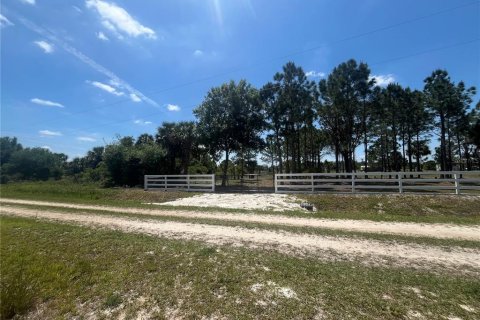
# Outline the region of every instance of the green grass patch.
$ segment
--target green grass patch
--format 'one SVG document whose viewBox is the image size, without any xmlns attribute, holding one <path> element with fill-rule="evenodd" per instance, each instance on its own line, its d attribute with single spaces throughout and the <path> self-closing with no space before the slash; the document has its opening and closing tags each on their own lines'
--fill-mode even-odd
<svg viewBox="0 0 480 320">
<path fill-rule="evenodd" d="M 321 262 L 315 259 L 301 259 L 272 252 L 240 248 L 208 246 L 194 241 L 178 241 L 161 238 L 45 222 L 32 219 L 1 217 L 1 272 L 2 318 L 15 314 L 20 319 L 34 309 L 40 310 L 39 318 L 81 318 L 92 312 L 100 318 L 124 316 L 131 319 L 141 313 L 146 317 L 166 318 L 175 316 L 190 319 L 205 317 L 224 317 L 236 319 L 310 319 L 322 316 L 327 319 L 351 318 L 380 319 L 398 319 L 417 313 L 432 319 L 455 316 L 464 319 L 478 319 L 480 307 L 480 280 L 471 276 L 458 274 L 440 274 L 408 269 L 369 267 L 347 262 Z M 24 300 L 20 295 L 12 296 L 6 305 L 4 297 L 10 296 L 6 289 L 15 287 L 18 292 L 32 292 L 31 296 Z"/>
<path fill-rule="evenodd" d="M 120 206 L 141 206 L 145 202 L 162 202 L 171 201 L 180 198 L 193 196 L 196 193 L 180 191 L 155 191 L 147 192 L 142 189 L 136 188 L 103 188 L 93 184 L 82 184 L 76 183 L 66 180 L 58 181 L 25 182 L 11 183 L 0 185 L 0 193 L 2 197 L 19 199 L 60 202 Z"/>
<path fill-rule="evenodd" d="M 480 224 L 480 196 L 429 195 L 333 195 L 324 194 L 320 195 L 300 195 L 299 197 L 312 204 L 317 208 L 317 212 L 312 213 L 312 216 L 318 217 L 346 219 L 364 219 L 380 221 L 401 221 L 424 222 Z"/>
</svg>

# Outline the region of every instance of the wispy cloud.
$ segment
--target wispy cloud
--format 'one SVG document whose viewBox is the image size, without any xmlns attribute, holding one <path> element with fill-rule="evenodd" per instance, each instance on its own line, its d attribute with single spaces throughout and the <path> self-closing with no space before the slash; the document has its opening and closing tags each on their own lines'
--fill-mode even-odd
<svg viewBox="0 0 480 320">
<path fill-rule="evenodd" d="M 89 80 L 85 81 L 95 87 L 114 95 L 119 96 L 123 96 L 124 94 L 124 92 L 119 91 L 115 88 L 107 84 L 96 81 L 87 81 Z"/>
<path fill-rule="evenodd" d="M 44 50 L 44 52 L 48 54 L 48 53 L 52 53 L 54 50 L 53 45 L 45 41 L 41 40 L 33 42 L 39 47 Z"/>
<path fill-rule="evenodd" d="M 34 0 L 20 0 L 20 2 L 31 5 L 35 5 L 36 3 L 36 1 Z"/>
<path fill-rule="evenodd" d="M 12 25 L 14 25 L 11 21 L 1 14 L 0 15 L 0 27 L 14 26 Z"/>
<path fill-rule="evenodd" d="M 64 105 L 60 104 L 62 103 L 54 102 L 49 100 L 45 100 L 37 98 L 32 98 L 30 101 L 33 103 L 40 105 L 52 107 L 55 107 L 64 108 Z"/>
<path fill-rule="evenodd" d="M 198 49 L 194 51 L 193 54 L 194 56 L 198 57 L 203 55 L 203 51 Z"/>
<path fill-rule="evenodd" d="M 167 109 L 170 111 L 180 111 L 181 108 L 177 105 L 171 104 L 167 104 Z"/>
<path fill-rule="evenodd" d="M 97 34 L 97 38 L 104 41 L 108 41 L 110 39 L 102 32 L 98 32 Z"/>
<path fill-rule="evenodd" d="M 149 125 L 153 123 L 150 121 L 146 121 L 138 119 L 139 120 L 135 120 L 134 123 L 134 124 L 141 125 Z"/>
<path fill-rule="evenodd" d="M 371 79 L 375 79 L 376 83 L 376 85 L 380 87 L 384 87 L 391 83 L 395 82 L 396 80 L 393 74 L 388 74 L 386 75 L 373 75 L 369 78 Z"/>
<path fill-rule="evenodd" d="M 123 8 L 118 6 L 114 3 L 98 0 L 87 0 L 86 3 L 87 8 L 95 9 L 100 16 L 103 24 L 107 26 L 111 30 L 119 31 L 129 36 L 134 37 L 143 36 L 154 39 L 156 38 L 155 32 L 151 29 L 144 26 L 136 20 Z"/>
<path fill-rule="evenodd" d="M 141 102 L 141 99 L 136 95 L 132 93 L 130 95 L 130 99 L 134 102 L 139 103 L 137 102 Z"/>
<path fill-rule="evenodd" d="M 58 131 L 42 130 L 40 130 L 39 133 L 42 137 L 51 136 L 62 136 L 62 133 Z"/>
<path fill-rule="evenodd" d="M 85 136 L 80 136 L 76 138 L 78 141 L 87 142 L 93 142 L 97 141 L 96 139 L 91 137 Z"/>
<path fill-rule="evenodd" d="M 52 151 L 52 148 L 50 146 L 44 145 L 46 146 L 42 146 L 39 148 L 45 149 L 49 151 Z"/>
<path fill-rule="evenodd" d="M 72 8 L 79 13 L 80 13 L 84 12 L 78 7 L 74 5 L 73 4 Z"/>
<path fill-rule="evenodd" d="M 321 78 L 325 77 L 326 74 L 323 72 L 319 72 L 312 70 L 307 72 L 304 74 L 308 77 L 313 77 L 313 78 L 317 77 Z"/>
<path fill-rule="evenodd" d="M 104 75 L 113 81 L 114 81 L 127 91 L 134 94 L 142 100 L 154 106 L 158 107 L 159 105 L 153 100 L 146 96 L 138 90 L 133 87 L 110 70 L 99 64 L 95 61 L 67 43 L 63 41 L 49 31 L 43 28 L 24 18 L 17 15 L 16 18 L 26 27 L 32 31 L 39 34 L 60 46 L 64 50 L 82 62 L 86 64 L 96 71 Z"/>
</svg>

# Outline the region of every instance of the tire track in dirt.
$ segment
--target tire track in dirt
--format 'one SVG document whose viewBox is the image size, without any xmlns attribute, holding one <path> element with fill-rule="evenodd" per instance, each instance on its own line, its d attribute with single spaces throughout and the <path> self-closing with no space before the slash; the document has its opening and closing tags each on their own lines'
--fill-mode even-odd
<svg viewBox="0 0 480 320">
<path fill-rule="evenodd" d="M 233 221 L 251 223 L 257 223 L 271 225 L 283 225 L 287 226 L 321 228 L 360 232 L 375 233 L 437 238 L 442 239 L 455 239 L 480 241 L 480 225 L 471 226 L 448 224 L 424 223 L 402 222 L 380 222 L 365 220 L 304 218 L 270 214 L 234 213 L 210 212 L 206 212 L 187 210 L 172 210 L 129 208 L 123 208 L 108 206 L 84 205 L 65 203 L 9 199 L 0 199 L 0 203 L 11 204 L 18 204 L 56 207 L 89 210 L 100 210 L 118 213 L 140 214 L 145 215 L 177 217 L 207 219 L 213 219 L 221 221 Z"/>
<path fill-rule="evenodd" d="M 126 232 L 142 233 L 162 237 L 185 240 L 196 240 L 218 245 L 246 246 L 252 248 L 264 248 L 295 255 L 310 255 L 329 260 L 359 260 L 367 264 L 379 265 L 392 263 L 403 266 L 429 268 L 434 266 L 462 272 L 472 271 L 476 273 L 480 272 L 480 250 L 468 248 L 454 247 L 442 248 L 416 244 L 401 244 L 393 242 L 351 238 L 313 235 L 235 227 L 153 220 L 145 219 L 136 219 L 102 215 L 69 213 L 7 206 L 1 206 L 0 214 L 32 218 L 37 218 L 78 225 L 111 229 Z"/>
</svg>

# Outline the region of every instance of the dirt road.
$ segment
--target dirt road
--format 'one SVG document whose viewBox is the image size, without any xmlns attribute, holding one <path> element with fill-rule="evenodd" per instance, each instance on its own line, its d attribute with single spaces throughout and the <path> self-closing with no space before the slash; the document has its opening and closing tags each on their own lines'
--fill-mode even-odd
<svg viewBox="0 0 480 320">
<path fill-rule="evenodd" d="M 343 219 L 339 220 L 331 219 L 306 218 L 292 217 L 282 215 L 210 212 L 204 212 L 188 210 L 143 209 L 139 208 L 123 208 L 108 206 L 84 205 L 65 203 L 9 199 L 3 199 L 0 199 L 0 204 L 18 204 L 67 208 L 85 210 L 100 210 L 118 213 L 123 213 L 147 215 L 205 219 L 211 219 L 225 221 L 231 221 L 257 223 L 272 225 L 282 225 L 300 227 L 321 228 L 350 231 L 388 234 L 449 239 L 473 240 L 480 241 L 480 226 L 469 226 L 450 224 L 427 224 L 403 222 L 378 222 L 366 220 L 359 220 Z"/>
<path fill-rule="evenodd" d="M 302 234 L 280 231 L 275 231 L 203 224 L 163 221 L 148 219 L 123 218 L 117 216 L 99 215 L 88 213 L 78 213 L 60 212 L 48 209 L 47 210 L 31 209 L 7 205 L 1 205 L 0 214 L 44 219 L 79 225 L 105 228 L 129 232 L 143 233 L 151 235 L 176 239 L 196 240 L 212 244 L 242 246 L 257 248 L 260 247 L 289 254 L 301 255 L 311 255 L 321 259 L 334 260 L 355 260 L 374 265 L 386 263 L 398 265 L 429 268 L 435 266 L 440 268 L 469 270 L 475 272 L 480 272 L 480 249 L 453 247 L 444 248 L 440 247 L 415 244 L 400 244 L 395 242 L 343 237 L 337 237 Z"/>
</svg>

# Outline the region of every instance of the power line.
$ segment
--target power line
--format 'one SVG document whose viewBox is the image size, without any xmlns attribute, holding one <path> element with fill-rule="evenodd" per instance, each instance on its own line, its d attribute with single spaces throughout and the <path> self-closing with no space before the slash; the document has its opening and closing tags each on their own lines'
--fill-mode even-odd
<svg viewBox="0 0 480 320">
<path fill-rule="evenodd" d="M 393 24 L 385 26 L 365 32 L 349 36 L 329 43 L 290 53 L 270 59 L 261 61 L 250 65 L 236 68 L 220 73 L 179 84 L 159 90 L 147 92 L 150 95 L 155 95 L 172 90 L 181 88 L 213 79 L 237 72 L 244 70 L 248 70 L 275 61 L 303 54 L 320 49 L 328 45 L 333 45 L 364 37 L 370 35 L 380 32 L 423 20 L 436 16 L 480 3 L 478 0 L 441 10 L 425 15 Z M 70 116 L 82 114 L 94 110 L 104 109 L 108 107 L 130 101 L 130 99 L 121 99 L 98 107 L 94 107 L 70 114 Z M 50 122 L 56 120 L 63 119 L 63 117 L 57 117 L 49 120 L 28 124 L 31 125 L 36 125 Z"/>
<path fill-rule="evenodd" d="M 418 52 L 414 54 L 402 56 L 381 61 L 368 65 L 375 65 L 387 63 L 393 61 L 395 61 L 410 58 L 410 57 L 423 55 L 429 53 L 443 50 L 457 47 L 462 46 L 479 41 L 480 39 L 480 38 L 470 40 L 450 45 L 444 46 L 439 47 Z"/>
<path fill-rule="evenodd" d="M 225 72 L 213 75 L 188 82 L 176 85 L 156 91 L 146 92 L 149 94 L 155 94 L 183 87 L 215 78 L 246 69 L 250 69 L 257 66 L 274 61 L 284 59 L 293 56 L 299 55 L 320 49 L 328 45 L 332 45 L 356 39 L 394 28 L 400 26 L 419 21 L 438 15 L 476 4 L 480 4 L 480 1 L 475 1 L 461 5 L 438 11 L 433 13 L 408 20 L 394 24 L 378 28 L 370 31 L 346 37 L 328 44 L 324 44 L 284 55 L 270 59 L 255 63 L 249 66 L 236 68 Z"/>
<path fill-rule="evenodd" d="M 467 41 L 453 44 L 422 51 L 408 55 L 403 56 L 390 59 L 377 62 L 369 65 L 377 65 L 387 63 L 393 61 L 405 59 L 426 54 L 447 49 L 463 46 L 469 44 L 480 41 L 480 38 L 478 38 Z M 82 128 L 79 130 L 88 130 L 99 127 L 108 126 L 115 124 L 124 123 L 130 121 L 131 119 L 124 120 L 114 121 L 86 128 Z M 145 115 L 144 117 L 148 117 L 157 115 L 164 112 L 156 112 Z M 272 90 L 279 88 L 279 83 L 278 85 L 274 84 Z M 194 107 L 197 105 L 192 105 L 188 107 Z"/>
</svg>

